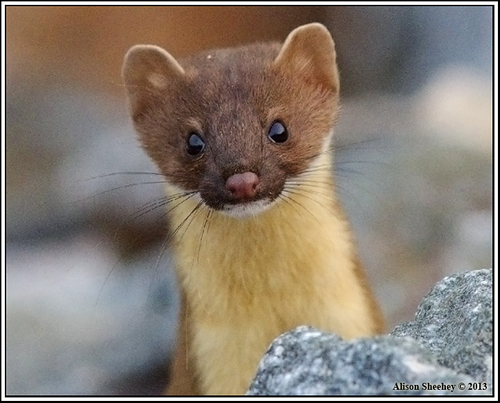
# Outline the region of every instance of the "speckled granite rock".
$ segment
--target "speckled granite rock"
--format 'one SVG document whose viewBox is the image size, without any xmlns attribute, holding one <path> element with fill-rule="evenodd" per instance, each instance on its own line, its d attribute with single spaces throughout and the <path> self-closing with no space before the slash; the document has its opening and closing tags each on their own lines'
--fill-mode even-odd
<svg viewBox="0 0 500 403">
<path fill-rule="evenodd" d="M 397 326 L 390 335 L 398 337 L 410 336 L 434 354 L 439 363 L 460 373 L 469 375 L 478 380 L 492 380 L 492 332 L 493 328 L 492 313 L 493 298 L 492 289 L 492 269 L 485 269 L 472 271 L 448 277 L 439 282 L 424 299 L 418 309 L 414 320 Z"/>
<path fill-rule="evenodd" d="M 492 270 L 478 270 L 445 278 L 437 284 L 420 304 L 414 321 L 398 326 L 390 335 L 349 341 L 344 341 L 338 336 L 321 332 L 309 327 L 300 327 L 277 338 L 264 356 L 256 376 L 248 391 L 249 395 L 375 395 L 408 394 L 492 394 Z"/>
</svg>

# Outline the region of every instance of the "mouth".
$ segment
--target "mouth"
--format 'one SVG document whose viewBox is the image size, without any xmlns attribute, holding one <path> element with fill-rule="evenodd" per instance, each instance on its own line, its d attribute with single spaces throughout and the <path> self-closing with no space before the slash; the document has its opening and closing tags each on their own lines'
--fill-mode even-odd
<svg viewBox="0 0 500 403">
<path fill-rule="evenodd" d="M 234 204 L 224 204 L 219 211 L 223 214 L 235 218 L 247 218 L 255 216 L 267 210 L 274 204 L 272 200 L 268 199 L 261 199 L 259 200 L 246 202 Z"/>
<path fill-rule="evenodd" d="M 208 200 L 202 197 L 200 193 L 196 193 L 191 196 L 193 201 L 198 204 L 203 205 L 204 207 L 229 217 L 240 219 L 244 219 L 257 216 L 267 210 L 276 203 L 277 198 L 272 198 L 268 197 L 260 199 L 235 203 L 224 202 L 220 201 L 216 203 L 212 203 Z"/>
</svg>

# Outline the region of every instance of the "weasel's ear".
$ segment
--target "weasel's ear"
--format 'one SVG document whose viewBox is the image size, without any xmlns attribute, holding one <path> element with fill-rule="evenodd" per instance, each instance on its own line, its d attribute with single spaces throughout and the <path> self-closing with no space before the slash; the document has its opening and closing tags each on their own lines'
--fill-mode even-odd
<svg viewBox="0 0 500 403">
<path fill-rule="evenodd" d="M 168 52 L 158 46 L 150 45 L 135 45 L 126 54 L 122 71 L 122 75 L 129 99 L 132 115 L 136 116 L 148 102 L 153 95 L 166 88 L 169 82 L 183 77 L 185 73 L 183 68 L 179 64 Z"/>
<path fill-rule="evenodd" d="M 302 75 L 309 79 L 319 83 L 331 90 L 339 92 L 339 75 L 336 62 L 336 55 L 334 42 L 328 30 L 322 24 L 316 23 L 311 23 L 297 28 L 289 34 L 273 64 L 277 68 L 291 71 Z"/>
</svg>

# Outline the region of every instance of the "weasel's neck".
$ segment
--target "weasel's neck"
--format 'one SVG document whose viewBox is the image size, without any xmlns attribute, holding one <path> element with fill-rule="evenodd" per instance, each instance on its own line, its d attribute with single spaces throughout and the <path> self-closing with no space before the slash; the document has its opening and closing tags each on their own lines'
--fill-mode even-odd
<svg viewBox="0 0 500 403">
<path fill-rule="evenodd" d="M 349 338 L 371 335 L 380 331 L 383 324 L 355 255 L 349 227 L 334 197 L 333 182 L 329 158 L 322 158 L 323 162 L 310 172 L 309 177 L 284 198 L 259 215 L 245 219 L 232 218 L 200 208 L 185 221 L 182 228 L 175 232 L 175 251 L 176 267 L 186 303 L 186 331 L 199 374 L 203 393 L 242 393 L 247 387 L 265 350 L 274 337 L 297 326 L 305 324 Z M 171 223 L 176 229 L 198 205 L 193 201 L 185 201 L 171 211 Z"/>
<path fill-rule="evenodd" d="M 195 292 L 197 299 L 216 289 L 233 290 L 238 293 L 268 292 L 270 288 L 274 291 L 282 287 L 290 290 L 290 279 L 297 281 L 310 275 L 307 270 L 321 270 L 327 259 L 334 264 L 352 269 L 354 256 L 350 229 L 334 196 L 333 177 L 331 170 L 331 158 L 328 153 L 324 153 L 301 181 L 302 185 L 294 187 L 266 211 L 256 216 L 243 219 L 228 217 L 221 213 L 203 208 L 193 211 L 196 207 L 196 202 L 188 200 L 173 208 L 170 214 L 172 229 L 180 227 L 175 233 L 175 246 L 178 271 L 185 290 Z M 224 308 L 210 303 L 209 310 Z"/>
</svg>

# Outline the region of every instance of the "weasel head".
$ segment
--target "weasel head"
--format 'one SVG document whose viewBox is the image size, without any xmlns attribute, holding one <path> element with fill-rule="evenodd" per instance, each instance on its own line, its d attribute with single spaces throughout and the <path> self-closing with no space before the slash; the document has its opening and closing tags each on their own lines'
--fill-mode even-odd
<svg viewBox="0 0 500 403">
<path fill-rule="evenodd" d="M 333 40 L 325 27 L 314 22 L 298 28 L 290 33 L 283 45 L 276 43 L 250 45 L 238 48 L 205 51 L 179 62 L 164 49 L 151 45 L 138 45 L 131 48 L 125 58 L 123 73 L 132 119 L 143 147 L 157 165 L 169 184 L 184 192 L 194 192 L 201 202 L 210 208 L 232 216 L 241 217 L 257 214 L 273 205 L 282 195 L 288 183 L 301 176 L 328 147 L 338 108 L 339 81 Z"/>
</svg>

